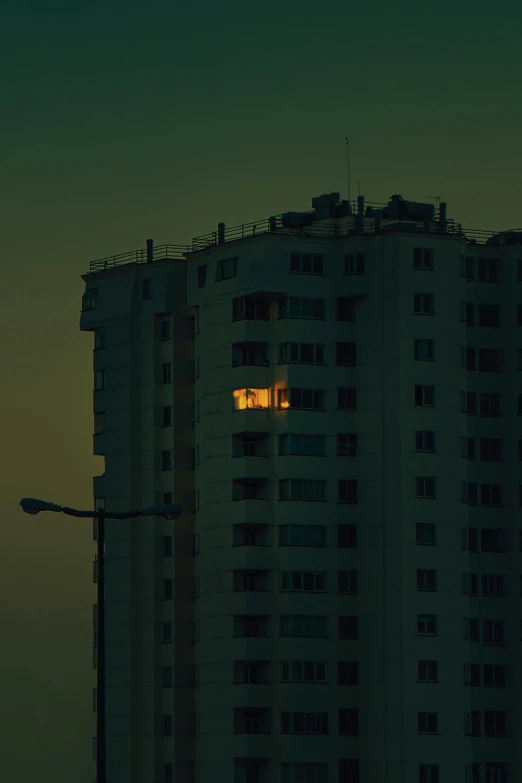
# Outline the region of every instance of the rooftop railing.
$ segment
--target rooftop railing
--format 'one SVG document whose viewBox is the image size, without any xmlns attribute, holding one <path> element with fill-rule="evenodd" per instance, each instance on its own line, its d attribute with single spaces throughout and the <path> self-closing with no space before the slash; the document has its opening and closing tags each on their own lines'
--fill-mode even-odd
<svg viewBox="0 0 522 783">
<path fill-rule="evenodd" d="M 92 273 L 114 268 L 134 263 L 146 263 L 152 261 L 167 260 L 184 260 L 185 254 L 191 251 L 191 246 L 165 244 L 152 248 L 152 254 L 150 258 L 148 249 L 135 250 L 90 262 L 90 272 Z"/>
<path fill-rule="evenodd" d="M 415 221 L 402 219 L 383 220 L 377 221 L 375 215 L 359 216 L 355 207 L 351 214 L 337 217 L 315 219 L 315 212 L 302 213 L 304 225 L 288 225 L 281 214 L 257 221 L 227 228 L 222 224 L 218 230 L 193 238 L 190 246 L 168 244 L 140 249 L 90 262 L 90 272 L 94 273 L 134 263 L 139 264 L 162 260 L 183 260 L 188 253 L 200 251 L 214 246 L 271 233 L 286 236 L 317 238 L 322 239 L 383 234 L 393 231 L 445 235 L 459 237 L 465 244 L 497 246 L 509 243 L 509 235 L 522 230 L 511 229 L 503 232 L 472 229 L 464 229 L 462 225 L 450 219 L 440 221 L 439 216 L 423 221 Z M 388 205 L 366 202 L 366 208 L 380 209 Z"/>
</svg>

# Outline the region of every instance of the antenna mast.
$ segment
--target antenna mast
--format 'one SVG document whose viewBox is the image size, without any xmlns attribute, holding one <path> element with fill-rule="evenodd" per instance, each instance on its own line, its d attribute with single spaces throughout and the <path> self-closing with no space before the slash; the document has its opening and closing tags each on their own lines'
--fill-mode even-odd
<svg viewBox="0 0 522 783">
<path fill-rule="evenodd" d="M 348 192 L 348 201 L 351 202 L 350 181 L 350 170 L 349 147 L 349 141 L 347 137 L 345 137 L 346 144 L 347 164 L 347 170 Z"/>
<path fill-rule="evenodd" d="M 438 201 L 438 206 L 440 211 L 440 205 L 441 197 L 437 195 L 435 196 L 430 196 L 425 198 L 434 199 Z"/>
</svg>

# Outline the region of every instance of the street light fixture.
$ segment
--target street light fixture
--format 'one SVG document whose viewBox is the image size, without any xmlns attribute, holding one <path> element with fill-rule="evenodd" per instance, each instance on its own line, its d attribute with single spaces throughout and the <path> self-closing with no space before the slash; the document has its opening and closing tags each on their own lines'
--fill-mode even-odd
<svg viewBox="0 0 522 783">
<path fill-rule="evenodd" d="M 183 511 L 181 504 L 164 504 L 142 509 L 126 512 L 109 512 L 102 508 L 91 511 L 83 511 L 33 498 L 24 498 L 19 502 L 24 512 L 35 515 L 42 511 L 51 511 L 77 517 L 97 518 L 97 558 L 98 562 L 97 593 L 98 620 L 97 661 L 97 750 L 96 757 L 97 783 L 106 783 L 106 731 L 105 708 L 105 610 L 104 587 L 104 550 L 105 538 L 104 527 L 105 519 L 130 519 L 142 516 L 160 516 L 168 520 L 176 520 Z"/>
</svg>

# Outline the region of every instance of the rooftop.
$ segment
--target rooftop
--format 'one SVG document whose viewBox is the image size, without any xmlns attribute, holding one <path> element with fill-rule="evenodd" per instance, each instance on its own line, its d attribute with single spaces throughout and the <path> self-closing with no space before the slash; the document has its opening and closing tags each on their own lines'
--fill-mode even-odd
<svg viewBox="0 0 522 783">
<path fill-rule="evenodd" d="M 463 228 L 461 224 L 446 218 L 446 204 L 441 202 L 436 212 L 433 205 L 404 201 L 401 196 L 394 195 L 387 204 L 369 202 L 365 204 L 363 197 L 358 197 L 357 202 L 339 201 L 339 193 L 331 193 L 312 199 L 313 210 L 308 212 L 290 212 L 229 228 L 220 222 L 217 230 L 194 238 L 188 246 L 167 244 L 154 247 L 151 239 L 147 241 L 147 249 L 135 250 L 90 262 L 90 274 L 130 264 L 150 263 L 161 260 L 183 260 L 187 254 L 204 250 L 210 247 L 266 234 L 272 234 L 325 239 L 382 234 L 394 231 L 448 235 L 459 239 L 467 245 L 483 245 L 496 247 L 507 244 L 522 245 L 522 229 L 499 232 Z"/>
</svg>

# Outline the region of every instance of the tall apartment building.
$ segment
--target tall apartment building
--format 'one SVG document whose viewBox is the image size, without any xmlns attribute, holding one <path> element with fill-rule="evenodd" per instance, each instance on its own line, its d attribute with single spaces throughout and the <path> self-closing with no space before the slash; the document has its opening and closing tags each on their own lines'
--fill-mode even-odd
<svg viewBox="0 0 522 783">
<path fill-rule="evenodd" d="M 522 233 L 467 231 L 446 216 L 446 207 L 407 202 L 394 195 L 387 205 L 342 202 L 333 194 L 312 200 L 312 212 L 290 213 L 194 239 L 190 247 L 162 246 L 92 263 L 86 282 L 80 329 L 94 332 L 94 453 L 105 456 L 106 472 L 93 480 L 96 502 L 116 511 L 172 501 L 182 503 L 185 513 L 174 523 L 157 518 L 107 522 L 106 541 L 107 749 L 108 783 L 514 783 L 522 780 L 521 626 L 522 381 Z"/>
</svg>

